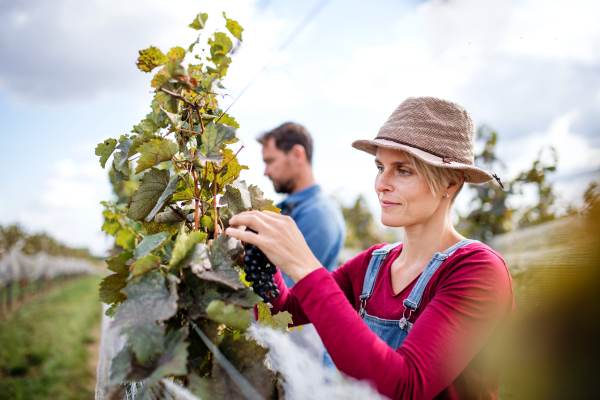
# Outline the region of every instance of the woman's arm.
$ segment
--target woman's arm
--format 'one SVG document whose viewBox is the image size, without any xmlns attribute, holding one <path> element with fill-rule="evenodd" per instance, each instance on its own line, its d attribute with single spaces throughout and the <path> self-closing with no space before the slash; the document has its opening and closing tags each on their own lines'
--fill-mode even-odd
<svg viewBox="0 0 600 400">
<path fill-rule="evenodd" d="M 396 352 L 371 331 L 348 303 L 344 295 L 331 277 L 318 269 L 296 284 L 292 290 L 293 295 L 297 297 L 305 313 L 315 326 L 335 364 L 343 373 L 358 379 L 365 379 L 374 383 L 380 393 L 392 399 L 432 399 L 452 383 L 477 355 L 512 306 L 512 294 L 510 288 L 510 279 L 501 260 L 496 255 L 479 253 L 479 257 L 472 257 L 451 269 L 436 290 L 435 296 L 419 317 L 402 346 Z"/>
<path fill-rule="evenodd" d="M 280 291 L 280 296 L 270 301 L 273 306 L 272 313 L 276 313 L 282 311 L 286 311 L 292 314 L 293 323 L 292 326 L 302 325 L 310 322 L 303 310 L 299 300 L 294 295 L 292 290 L 287 287 L 279 269 L 273 278 Z M 366 258 L 370 257 L 371 253 L 376 246 L 360 254 L 343 265 L 331 273 L 331 275 L 352 307 L 356 308 L 351 276 L 357 275 L 356 270 L 360 268 Z M 314 284 L 318 285 L 318 282 Z"/>
</svg>

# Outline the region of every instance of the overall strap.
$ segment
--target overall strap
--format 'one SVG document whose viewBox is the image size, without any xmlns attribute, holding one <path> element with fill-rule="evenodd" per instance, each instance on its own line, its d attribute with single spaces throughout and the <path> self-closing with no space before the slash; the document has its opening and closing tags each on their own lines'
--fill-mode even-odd
<svg viewBox="0 0 600 400">
<path fill-rule="evenodd" d="M 404 300 L 405 312 L 407 307 L 413 311 L 417 309 L 420 304 L 426 286 L 432 276 L 446 259 L 448 258 L 458 249 L 469 244 L 476 243 L 481 243 L 476 240 L 466 239 L 459 242 L 443 252 L 434 254 L 431 260 L 419 278 L 415 286 L 409 295 L 407 299 Z"/>
<path fill-rule="evenodd" d="M 362 318 L 365 312 L 366 302 L 372 295 L 378 271 L 391 250 L 397 247 L 402 242 L 397 242 L 392 244 L 388 244 L 383 247 L 372 252 L 370 261 L 366 273 L 362 293 L 360 296 L 361 304 L 359 314 Z"/>
</svg>

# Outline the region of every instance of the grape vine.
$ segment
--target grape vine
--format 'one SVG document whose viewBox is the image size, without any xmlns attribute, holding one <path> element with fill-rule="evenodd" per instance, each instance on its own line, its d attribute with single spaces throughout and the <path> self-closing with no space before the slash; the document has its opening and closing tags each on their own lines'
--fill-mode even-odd
<svg viewBox="0 0 600 400">
<path fill-rule="evenodd" d="M 188 27 L 199 31 L 198 39 L 186 48 L 174 47 L 165 54 L 155 46 L 141 51 L 136 66 L 147 74 L 156 70 L 151 83 L 154 93 L 150 112 L 130 133 L 99 143 L 95 151 L 104 169 L 112 155 L 111 178 L 116 188 L 121 187 L 120 202 L 105 201 L 103 230 L 116 238 L 116 252 L 106 263 L 113 273 L 105 278 L 100 285 L 100 300 L 110 306 L 107 311 L 128 338 L 127 345 L 113 358 L 109 390 L 120 391 L 127 382 L 145 382 L 137 398 L 144 399 L 161 378 L 172 377 L 202 398 L 245 398 L 244 393 L 217 360 L 224 355 L 266 400 L 279 398 L 277 373 L 264 365 L 266 350 L 243 334 L 253 319 L 253 307 L 258 306 L 259 322 L 284 331 L 292 320 L 288 313 L 271 314 L 265 302 L 279 293 L 271 278 L 277 267 L 261 265 L 261 274 L 245 274 L 243 261 L 259 260 L 261 252 L 256 248 L 248 249 L 245 259 L 243 243 L 222 233 L 232 215 L 249 209 L 279 211 L 257 187 L 238 179 L 245 166 L 239 164 L 237 156 L 242 147 L 235 152 L 237 121 L 218 107 L 218 98 L 222 96 L 224 78 L 231 62 L 232 38 L 242 42 L 243 27 L 223 13 L 225 28 L 206 38 L 204 48 L 199 44 L 209 15 L 200 12 Z"/>
</svg>

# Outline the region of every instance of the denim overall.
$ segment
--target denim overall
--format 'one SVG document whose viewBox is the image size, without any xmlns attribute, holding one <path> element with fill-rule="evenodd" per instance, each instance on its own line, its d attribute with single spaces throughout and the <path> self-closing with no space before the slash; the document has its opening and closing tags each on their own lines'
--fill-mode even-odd
<svg viewBox="0 0 600 400">
<path fill-rule="evenodd" d="M 407 299 L 404 300 L 404 308 L 403 317 L 399 320 L 388 320 L 375 317 L 366 313 L 366 305 L 367 301 L 372 295 L 378 273 L 381 266 L 391 250 L 398 246 L 400 242 L 387 245 L 380 249 L 373 251 L 365 277 L 362 293 L 360 297 L 361 303 L 360 308 L 358 313 L 370 329 L 380 338 L 386 342 L 391 348 L 396 349 L 401 346 L 413 325 L 410 321 L 411 314 L 419 307 L 426 286 L 432 276 L 445 260 L 448 258 L 459 248 L 472 243 L 479 243 L 479 241 L 466 239 L 458 243 L 441 253 L 435 253 L 430 261 L 422 273 Z"/>
</svg>

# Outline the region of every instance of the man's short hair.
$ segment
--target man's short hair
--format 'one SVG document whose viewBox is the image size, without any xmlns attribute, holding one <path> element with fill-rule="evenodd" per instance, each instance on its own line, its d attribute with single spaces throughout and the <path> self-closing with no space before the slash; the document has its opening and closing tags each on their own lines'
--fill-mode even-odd
<svg viewBox="0 0 600 400">
<path fill-rule="evenodd" d="M 312 157 L 313 147 L 312 138 L 308 131 L 302 125 L 291 122 L 287 122 L 272 130 L 261 135 L 256 139 L 265 147 L 271 138 L 274 138 L 276 147 L 287 154 L 292 149 L 294 145 L 301 145 L 305 150 L 308 163 L 312 163 Z"/>
</svg>

